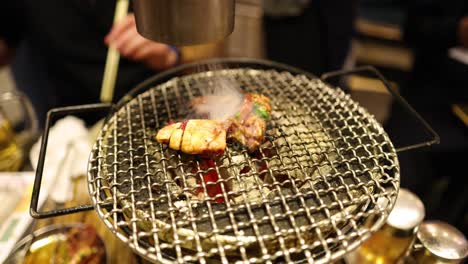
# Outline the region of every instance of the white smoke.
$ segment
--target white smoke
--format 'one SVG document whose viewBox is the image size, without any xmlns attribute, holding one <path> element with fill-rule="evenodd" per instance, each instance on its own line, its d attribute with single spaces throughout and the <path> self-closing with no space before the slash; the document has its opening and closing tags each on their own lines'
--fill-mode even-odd
<svg viewBox="0 0 468 264">
<path fill-rule="evenodd" d="M 203 102 L 193 105 L 194 114 L 202 115 L 207 118 L 210 119 L 223 121 L 235 115 L 239 110 L 243 101 L 243 94 L 239 86 L 235 81 L 216 72 L 216 69 L 209 68 L 212 70 L 213 75 L 210 82 L 201 88 L 201 94 L 203 97 Z"/>
</svg>

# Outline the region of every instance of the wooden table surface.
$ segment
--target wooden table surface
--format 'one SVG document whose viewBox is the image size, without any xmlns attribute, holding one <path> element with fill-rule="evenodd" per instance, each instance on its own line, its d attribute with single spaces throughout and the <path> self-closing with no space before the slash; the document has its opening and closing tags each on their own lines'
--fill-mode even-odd
<svg viewBox="0 0 468 264">
<path fill-rule="evenodd" d="M 112 233 L 104 224 L 94 210 L 83 212 L 74 214 L 44 219 L 35 220 L 33 230 L 37 230 L 49 225 L 58 224 L 81 223 L 85 223 L 94 226 L 99 234 L 103 239 L 105 243 L 107 251 L 108 263 L 115 264 L 123 263 L 127 264 L 145 263 L 146 261 L 136 256 L 128 246 L 122 242 L 115 236 Z M 86 181 L 86 177 L 81 177 L 74 181 L 73 198 L 71 202 L 66 204 L 67 207 L 82 204 L 89 204 L 91 199 L 89 195 Z M 44 212 L 58 207 L 54 202 L 48 199 L 42 209 Z"/>
</svg>

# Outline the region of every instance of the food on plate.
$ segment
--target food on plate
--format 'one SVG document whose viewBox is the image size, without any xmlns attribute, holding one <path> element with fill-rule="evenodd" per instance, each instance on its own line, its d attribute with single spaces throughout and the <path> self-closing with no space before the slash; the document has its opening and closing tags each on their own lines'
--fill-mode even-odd
<svg viewBox="0 0 468 264">
<path fill-rule="evenodd" d="M 39 247 L 32 246 L 29 252 L 26 256 L 23 262 L 27 264 L 32 263 L 40 264 L 41 263 L 55 263 L 60 264 L 64 263 L 77 264 L 101 264 L 106 262 L 106 254 L 104 245 L 93 227 L 88 225 L 70 228 L 66 233 L 54 235 L 45 240 L 38 241 Z M 47 241 L 49 243 L 39 243 Z"/>
<path fill-rule="evenodd" d="M 156 137 L 157 141 L 164 144 L 169 144 L 170 149 L 179 150 L 187 154 L 200 155 L 211 157 L 215 157 L 223 154 L 226 147 L 226 130 L 223 125 L 223 123 L 215 120 L 199 119 L 201 120 L 192 119 L 168 125 L 159 130 Z"/>
<path fill-rule="evenodd" d="M 271 112 L 270 98 L 257 94 L 248 93 L 244 95 L 244 101 L 239 111 L 234 116 L 229 119 L 231 124 L 228 131 L 228 138 L 236 141 L 240 143 L 244 146 L 251 152 L 255 151 L 265 140 L 265 135 L 267 124 L 270 118 Z"/>
</svg>

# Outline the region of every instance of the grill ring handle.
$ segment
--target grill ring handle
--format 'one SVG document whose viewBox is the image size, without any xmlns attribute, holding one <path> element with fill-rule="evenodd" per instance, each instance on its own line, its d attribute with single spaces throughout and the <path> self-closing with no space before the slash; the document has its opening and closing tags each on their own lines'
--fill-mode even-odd
<svg viewBox="0 0 468 264">
<path fill-rule="evenodd" d="M 112 104 L 104 103 L 99 104 L 91 104 L 57 108 L 52 109 L 48 111 L 45 123 L 45 127 L 41 142 L 41 144 L 37 166 L 30 206 L 30 214 L 33 218 L 38 219 L 48 218 L 80 212 L 94 209 L 93 205 L 90 204 L 86 205 L 82 205 L 43 212 L 39 212 L 38 204 L 42 179 L 44 166 L 47 147 L 50 127 L 53 119 L 59 116 L 71 114 L 99 111 L 109 111 L 113 106 Z"/>
<path fill-rule="evenodd" d="M 395 90 L 391 88 L 389 81 L 373 66 L 363 66 L 348 70 L 343 70 L 335 71 L 323 74 L 321 77 L 322 81 L 326 81 L 332 78 L 341 77 L 361 73 L 371 73 L 381 81 L 384 85 L 386 89 L 401 106 L 411 115 L 419 122 L 420 122 L 426 131 L 431 137 L 431 139 L 423 142 L 418 143 L 396 148 L 396 152 L 398 153 L 406 151 L 430 146 L 436 144 L 440 144 L 440 137 L 421 115 L 402 97 Z"/>
</svg>

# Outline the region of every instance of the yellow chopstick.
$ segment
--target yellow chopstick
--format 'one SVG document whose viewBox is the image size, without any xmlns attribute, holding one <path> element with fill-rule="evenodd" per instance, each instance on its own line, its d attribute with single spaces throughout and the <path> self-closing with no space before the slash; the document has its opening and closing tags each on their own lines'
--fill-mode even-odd
<svg viewBox="0 0 468 264">
<path fill-rule="evenodd" d="M 101 89 L 101 93 L 100 98 L 101 102 L 105 103 L 112 102 L 118 70 L 120 57 L 119 52 L 113 47 L 109 45 L 106 61 L 103 79 Z M 114 24 L 124 18 L 128 13 L 129 0 L 117 0 L 116 7 L 114 17 Z"/>
</svg>

